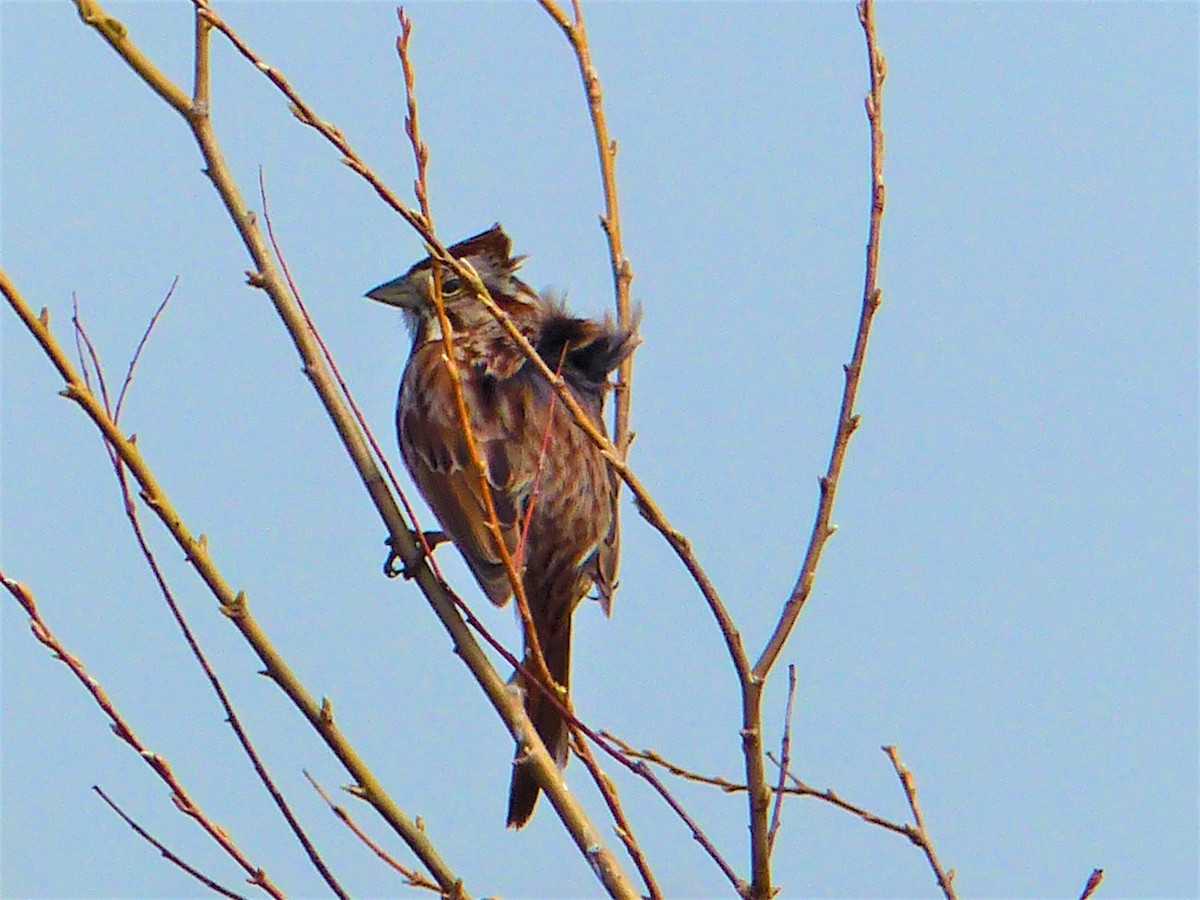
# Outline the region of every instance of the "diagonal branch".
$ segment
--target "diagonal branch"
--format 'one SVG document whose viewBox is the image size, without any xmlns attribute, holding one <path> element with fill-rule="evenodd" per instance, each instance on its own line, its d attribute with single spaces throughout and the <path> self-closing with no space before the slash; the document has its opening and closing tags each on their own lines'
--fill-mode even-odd
<svg viewBox="0 0 1200 900">
<path fill-rule="evenodd" d="M 224 887 L 178 856 L 133 819 L 98 786 L 93 785 L 93 791 L 137 834 L 157 849 L 162 857 L 193 877 L 211 891 L 222 896 L 239 900 L 243 900 L 243 896 Z"/>
<path fill-rule="evenodd" d="M 218 676 L 205 655 L 171 589 L 145 535 L 132 494 L 126 467 L 111 445 L 106 442 L 105 447 L 122 493 L 122 505 L 139 548 L 188 647 L 207 679 L 225 713 L 226 719 L 260 780 L 316 869 L 336 896 L 344 898 L 348 896 L 320 855 L 267 770 L 234 708 Z M 177 276 L 151 317 L 131 358 L 115 404 L 111 404 L 105 375 L 96 350 L 84 326 L 76 303 L 72 320 L 84 383 L 90 385 L 89 370 L 94 371 L 105 409 L 115 424 L 119 423 L 122 407 L 138 363 L 156 325 L 171 299 L 179 280 Z M 124 814 L 105 797 L 119 814 Z M 89 356 L 85 359 L 83 352 L 85 346 Z M 130 821 L 131 826 L 138 830 L 138 826 Z"/>
<path fill-rule="evenodd" d="M 35 316 L 1 268 L 0 290 L 67 384 L 62 394 L 79 405 L 137 481 L 143 501 L 154 511 L 220 604 L 220 608 L 238 628 L 264 664 L 267 674 L 278 684 L 312 724 L 388 823 L 401 835 L 444 888 L 451 888 L 459 881 L 437 853 L 428 837 L 396 806 L 334 722 L 326 704 L 318 704 L 288 666 L 249 611 L 244 591 L 233 591 L 208 552 L 205 539 L 194 536 L 157 481 L 134 441 L 126 437 L 76 371 L 49 329 L 49 315 Z"/>
<path fill-rule="evenodd" d="M 110 720 L 113 733 L 131 747 L 169 788 L 176 807 L 199 824 L 250 877 L 248 881 L 279 900 L 285 896 L 260 867 L 254 865 L 232 839 L 226 829 L 213 822 L 194 801 L 175 775 L 166 759 L 148 748 L 136 734 L 80 659 L 69 652 L 61 643 L 43 620 L 32 592 L 24 585 L 10 578 L 0 570 L 0 582 L 29 616 L 31 630 L 35 638 L 52 652 L 56 658 L 67 666 Z"/>
<path fill-rule="evenodd" d="M 915 825 L 906 832 L 910 838 L 925 854 L 946 900 L 957 900 L 953 885 L 955 873 L 953 869 L 947 871 L 942 867 L 924 822 L 924 817 L 917 798 L 916 782 L 911 772 L 901 761 L 897 748 L 889 745 L 882 748 L 889 758 L 900 781 L 913 816 Z"/>
<path fill-rule="evenodd" d="M 353 819 L 349 812 L 343 807 L 334 803 L 328 794 L 308 771 L 304 771 L 303 774 L 327 805 L 334 816 L 344 823 L 349 830 L 384 863 L 404 877 L 408 886 L 418 887 L 442 893 L 439 887 L 421 872 L 409 868 L 398 861 L 364 831 Z"/>
</svg>

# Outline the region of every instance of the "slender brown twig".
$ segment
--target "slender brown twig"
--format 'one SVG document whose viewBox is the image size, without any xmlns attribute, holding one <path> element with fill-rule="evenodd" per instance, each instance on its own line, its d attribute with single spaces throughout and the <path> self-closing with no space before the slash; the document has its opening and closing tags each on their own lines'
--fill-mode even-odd
<svg viewBox="0 0 1200 900">
<path fill-rule="evenodd" d="M 934 846 L 925 825 L 924 818 L 918 802 L 915 780 L 910 771 L 903 765 L 896 747 L 889 745 L 882 748 L 889 758 L 900 781 L 914 819 L 915 829 L 908 836 L 923 850 L 946 900 L 955 900 L 956 895 L 953 888 L 954 870 L 945 871 L 938 859 Z"/>
<path fill-rule="evenodd" d="M 328 806 L 330 810 L 357 838 L 386 864 L 405 878 L 407 886 L 418 887 L 440 892 L 439 886 L 424 874 L 401 863 L 397 860 L 367 834 L 354 820 L 348 811 L 342 806 L 334 803 L 329 795 L 308 771 L 304 770 L 303 774 Z"/>
<path fill-rule="evenodd" d="M 843 798 L 832 789 L 821 790 L 814 788 L 788 772 L 787 777 L 792 783 L 792 788 L 785 787 L 785 791 L 806 797 L 818 799 L 856 816 L 865 822 L 904 836 L 916 845 L 920 847 L 919 838 L 914 826 L 904 823 L 899 823 L 885 818 Z M 768 752 L 768 758 L 777 766 L 780 762 Z"/>
<path fill-rule="evenodd" d="M 575 54 L 593 126 L 605 203 L 605 212 L 599 221 L 607 238 L 619 325 L 624 328 L 632 327 L 635 319 L 630 298 L 633 269 L 623 249 L 616 171 L 617 142 L 609 136 L 600 79 L 591 58 L 589 39 L 578 0 L 572 0 L 573 21 L 553 0 L 538 1 L 563 32 Z M 613 442 L 624 460 L 635 435 L 630 429 L 633 358 L 631 354 L 620 366 L 614 392 Z M 619 491 L 620 481 L 614 477 L 614 489 Z"/>
<path fill-rule="evenodd" d="M 151 317 L 132 355 L 114 407 L 111 412 L 114 423 L 119 421 L 124 401 L 131 384 L 135 370 L 149 339 L 159 320 L 173 296 L 179 282 L 180 277 L 176 276 L 162 300 Z"/>
<path fill-rule="evenodd" d="M 916 830 L 913 826 L 891 821 L 845 799 L 832 789 L 821 790 L 808 785 L 789 771 L 786 776 L 792 785 L 772 788 L 777 792 L 818 799 L 854 815 L 866 822 L 900 834 L 919 846 Z M 716 787 L 727 793 L 741 793 L 747 790 L 746 784 L 735 782 L 720 776 L 708 776 L 683 767 L 665 758 L 655 751 L 647 749 L 638 750 L 610 732 L 604 731 L 601 736 L 613 743 L 628 757 L 657 765 L 673 775 L 692 782 Z M 766 757 L 778 767 L 779 761 L 771 752 Z"/>
<path fill-rule="evenodd" d="M 820 498 L 817 513 L 800 573 L 779 620 L 754 667 L 754 676 L 764 679 L 778 658 L 811 591 L 824 545 L 836 529 L 830 522 L 837 487 L 850 438 L 858 427 L 860 419 L 854 408 L 873 318 L 881 303 L 882 292 L 877 286 L 882 218 L 885 206 L 885 189 L 883 180 L 884 138 L 882 123 L 883 99 L 882 91 L 886 75 L 886 61 L 877 44 L 872 0 L 862 0 L 857 9 L 867 44 L 870 86 L 865 102 L 871 137 L 871 200 L 864 289 L 858 329 L 850 362 L 844 368 L 845 381 L 833 448 L 826 472 L 819 480 Z"/>
<path fill-rule="evenodd" d="M 790 760 L 790 750 L 792 717 L 796 688 L 795 664 L 788 664 L 788 692 L 785 706 L 784 723 L 779 764 L 780 774 L 776 790 L 768 836 L 768 849 L 773 851 L 781 820 L 781 814 L 786 776 Z"/>
<path fill-rule="evenodd" d="M 55 658 L 66 665 L 109 719 L 113 733 L 132 748 L 139 756 L 171 790 L 173 802 L 179 810 L 192 819 L 248 874 L 248 881 L 280 900 L 285 896 L 270 880 L 263 869 L 254 865 L 232 839 L 226 829 L 213 822 L 193 800 L 176 776 L 165 758 L 152 751 L 142 742 L 80 659 L 69 652 L 46 624 L 29 589 L 0 571 L 0 581 L 29 616 L 31 630 L 35 638 L 52 652 Z"/>
<path fill-rule="evenodd" d="M 412 523 L 412 534 L 424 553 L 424 559 L 443 586 L 448 587 L 435 557 L 426 532 L 422 530 L 415 511 L 399 483 L 386 455 L 383 451 L 352 393 L 328 347 L 317 329 L 291 273 L 275 234 L 268 206 L 264 174 L 260 166 L 259 173 L 260 198 L 263 205 L 263 216 L 271 246 L 282 273 L 301 313 L 311 336 L 317 345 L 342 396 L 369 445 L 375 461 L 386 476 L 392 491 L 402 507 L 406 525 Z"/>
<path fill-rule="evenodd" d="M 603 771 L 591 751 L 590 745 L 583 737 L 578 729 L 573 729 L 574 743 L 573 750 L 590 773 L 613 817 L 615 832 L 627 850 L 646 886 L 647 896 L 653 900 L 660 900 L 663 895 L 652 869 L 625 813 L 614 783 Z"/>
<path fill-rule="evenodd" d="M 557 686 L 547 666 L 518 567 L 524 560 L 515 559 L 507 544 L 496 508 L 487 466 L 480 452 L 466 403 L 454 340 L 453 329 L 446 314 L 438 260 L 434 258 L 431 282 L 433 304 L 439 323 L 443 352 L 442 360 L 451 382 L 460 428 L 482 500 L 488 527 L 510 584 L 523 631 L 526 651 L 526 665 L 531 664 L 535 677 L 568 702 L 566 691 Z M 429 202 L 427 179 L 429 152 L 420 135 L 417 116 L 418 105 L 415 90 L 415 75 L 407 52 L 413 25 L 401 8 L 398 12 L 402 31 L 396 43 L 405 84 L 407 111 L 404 128 L 410 140 L 417 169 L 416 194 L 424 220 L 432 230 L 432 214 Z"/>
<path fill-rule="evenodd" d="M 240 900 L 245 900 L 244 896 L 226 888 L 185 861 L 152 835 L 132 818 L 98 786 L 93 785 L 92 789 L 132 830 L 157 849 L 164 858 L 194 878 L 210 890 L 223 896 Z"/>
<path fill-rule="evenodd" d="M 872 322 L 882 298 L 877 284 L 880 238 L 885 199 L 883 167 L 882 90 L 886 74 L 886 61 L 877 46 L 872 0 L 860 0 L 858 13 L 867 44 L 870 86 L 865 102 L 871 139 L 871 202 L 863 297 L 859 322 L 850 362 L 844 367 L 845 381 L 830 460 L 825 474 L 819 480 L 820 500 L 801 571 L 777 623 L 751 673 L 743 679 L 743 747 L 746 760 L 751 839 L 752 895 L 763 900 L 772 896 L 769 862 L 768 789 L 763 765 L 761 714 L 762 687 L 794 628 L 800 613 L 811 592 L 823 548 L 835 529 L 830 520 L 837 487 L 850 438 L 861 421 L 854 408 Z"/>
<path fill-rule="evenodd" d="M 129 484 L 126 467 L 112 445 L 106 442 L 106 448 L 122 493 L 123 508 L 141 552 L 190 650 L 206 677 L 225 713 L 227 721 L 241 745 L 257 775 L 316 869 L 336 896 L 345 898 L 349 896 L 341 886 L 304 830 L 264 765 L 215 671 L 209 662 L 185 617 L 145 536 Z M 98 355 L 76 308 L 73 320 L 77 343 L 87 347 L 105 406 L 114 423 L 118 424 L 122 404 L 141 355 L 178 282 L 177 277 L 147 325 L 130 361 L 115 406 L 110 406 L 106 380 Z M 81 368 L 86 373 L 87 367 L 81 357 Z"/>
</svg>

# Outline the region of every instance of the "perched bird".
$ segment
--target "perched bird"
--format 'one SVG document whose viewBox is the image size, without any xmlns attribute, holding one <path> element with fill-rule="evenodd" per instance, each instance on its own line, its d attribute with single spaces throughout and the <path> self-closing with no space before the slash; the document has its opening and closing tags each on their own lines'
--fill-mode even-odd
<svg viewBox="0 0 1200 900">
<path fill-rule="evenodd" d="M 579 427 L 546 380 L 455 272 L 439 265 L 444 306 L 471 426 L 487 475 L 505 544 L 516 564 L 548 669 L 558 686 L 569 687 L 572 613 L 594 585 L 605 613 L 609 614 L 619 548 L 615 480 L 598 448 Z M 432 298 L 433 262 L 427 257 L 402 276 L 368 291 L 367 297 L 402 309 L 414 343 L 400 384 L 396 420 L 402 457 L 414 481 L 490 600 L 501 607 L 513 592 L 489 523 L 476 471 L 472 468 L 445 359 L 442 331 Z M 499 225 L 448 248 L 453 256 L 471 263 L 497 305 L 507 313 L 552 369 L 557 369 L 592 422 L 604 430 L 602 410 L 610 374 L 638 344 L 635 329 L 571 316 L 560 301 L 534 291 L 514 275 L 524 257 L 511 257 L 511 241 Z M 560 712 L 535 685 L 524 684 L 525 707 L 532 722 L 559 767 L 566 766 L 569 730 Z M 539 791 L 531 773 L 521 764 L 519 746 L 511 783 L 507 824 L 520 829 L 531 817 Z"/>
</svg>

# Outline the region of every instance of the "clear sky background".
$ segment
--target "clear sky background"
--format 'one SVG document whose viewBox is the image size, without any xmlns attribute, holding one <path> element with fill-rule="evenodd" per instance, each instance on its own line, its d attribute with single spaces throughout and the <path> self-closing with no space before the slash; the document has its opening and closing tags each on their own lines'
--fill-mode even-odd
<svg viewBox="0 0 1200 900">
<path fill-rule="evenodd" d="M 877 18 L 886 57 L 887 209 L 880 281 L 883 293 L 830 543 L 812 596 L 768 690 L 768 744 L 779 741 L 788 662 L 797 665 L 794 768 L 805 779 L 897 820 L 908 815 L 881 744 L 896 744 L 917 778 L 929 826 L 963 896 L 1077 896 L 1093 866 L 1107 871 L 1102 897 L 1197 895 L 1197 7 L 1193 4 L 883 4 Z M 181 283 L 143 359 L 123 418 L 171 499 L 313 693 L 330 697 L 340 724 L 404 810 L 417 816 L 475 896 L 598 896 L 599 888 L 545 805 L 521 834 L 502 828 L 511 743 L 414 586 L 381 577 L 383 531 L 265 298 L 243 284 L 246 259 L 184 126 L 62 2 L 0 5 L 3 268 L 69 346 L 72 292 L 114 379 L 174 277 Z M 586 9 L 618 157 L 626 245 L 645 315 L 635 374 L 633 466 L 706 565 L 755 654 L 794 582 L 814 513 L 860 301 L 868 205 L 865 47 L 852 3 L 596 4 Z M 293 896 L 325 893 L 248 769 L 137 555 L 100 441 L 18 320 L 3 311 L 2 567 L 35 591 L 47 620 L 208 811 Z M 448 243 L 502 221 L 523 254 L 530 283 L 566 289 L 574 309 L 597 315 L 612 305 L 594 147 L 574 61 L 559 31 L 534 4 L 413 4 L 414 48 L 436 223 Z M 72 679 L 29 635 L 23 613 L 6 594 L 0 600 L 3 647 L 2 893 L 6 896 L 185 896 L 201 891 L 125 827 L 89 790 L 97 783 L 174 850 L 231 886 L 242 876 L 186 818 Z M 242 189 L 257 208 L 257 167 L 263 166 L 275 228 L 308 305 L 385 447 L 396 458 L 390 415 L 409 342 L 397 315 L 360 295 L 423 256 L 418 239 L 220 38 L 215 38 L 214 124 Z M 590 603 L 577 613 L 574 690 L 583 717 L 700 772 L 742 777 L 736 682 L 712 618 L 669 547 L 626 507 L 621 587 L 610 622 Z M 237 3 L 218 9 L 404 195 L 413 179 L 390 4 Z M 283 697 L 147 512 L 156 547 L 270 766 L 348 889 L 357 896 L 413 895 L 331 818 L 300 775 L 304 766 L 332 789 L 347 777 Z M 937 892 L 924 858 L 904 840 L 812 800 L 787 802 L 775 871 L 785 896 L 928 897 Z M 729 885 L 649 789 L 608 764 L 669 896 L 729 895 Z M 151 57 L 190 90 L 191 6 L 181 2 L 111 6 Z M 741 874 L 747 874 L 744 799 L 677 783 L 672 786 Z M 441 562 L 497 633 L 516 643 L 511 611 L 491 611 L 448 549 Z M 573 790 L 599 815 L 596 793 L 577 762 L 568 771 Z M 361 822 L 408 860 L 368 809 L 346 798 Z"/>
</svg>

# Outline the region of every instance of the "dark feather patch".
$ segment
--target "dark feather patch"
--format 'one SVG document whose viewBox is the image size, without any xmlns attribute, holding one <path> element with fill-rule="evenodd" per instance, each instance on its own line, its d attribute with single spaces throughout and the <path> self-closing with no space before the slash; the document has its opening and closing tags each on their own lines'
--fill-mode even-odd
<svg viewBox="0 0 1200 900">
<path fill-rule="evenodd" d="M 638 342 L 636 335 L 636 323 L 631 329 L 621 329 L 608 320 L 600 323 L 571 316 L 562 307 L 552 306 L 543 319 L 537 347 L 539 353 L 551 367 L 557 367 L 561 360 L 563 377 L 576 388 L 601 393 L 609 376 L 635 348 Z"/>
</svg>

